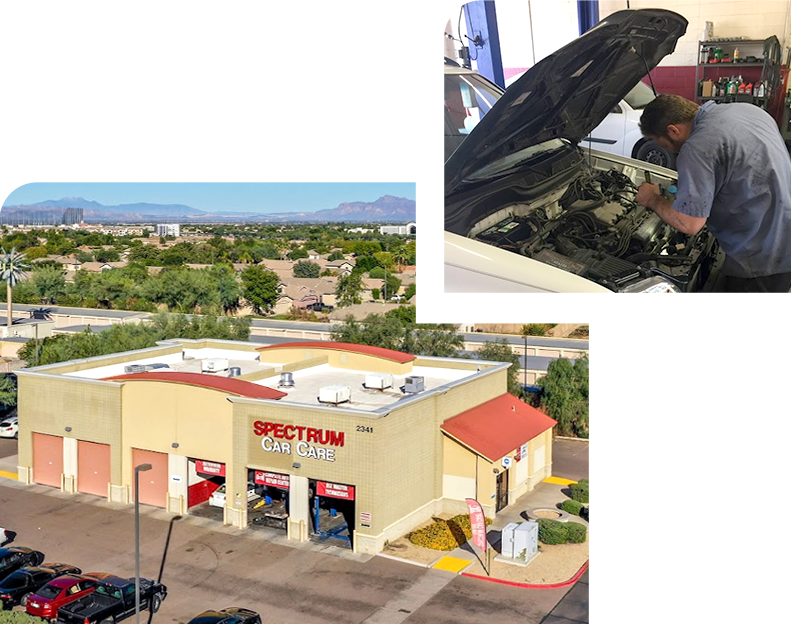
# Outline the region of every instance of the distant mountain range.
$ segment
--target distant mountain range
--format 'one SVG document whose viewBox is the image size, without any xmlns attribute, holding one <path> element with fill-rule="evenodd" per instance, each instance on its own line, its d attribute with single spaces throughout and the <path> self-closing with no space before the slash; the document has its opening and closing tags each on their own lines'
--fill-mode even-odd
<svg viewBox="0 0 791 624">
<path fill-rule="evenodd" d="M 373 202 L 345 202 L 333 208 L 309 212 L 262 213 L 235 211 L 222 211 L 208 212 L 180 204 L 137 203 L 108 206 L 81 198 L 64 198 L 57 200 L 48 200 L 27 205 L 4 206 L 0 212 L 0 223 L 56 224 L 61 222 L 64 211 L 68 208 L 82 208 L 85 223 L 151 223 L 166 220 L 182 222 L 312 222 L 316 223 L 329 222 L 408 222 L 416 220 L 416 204 L 414 200 L 386 195 Z"/>
</svg>

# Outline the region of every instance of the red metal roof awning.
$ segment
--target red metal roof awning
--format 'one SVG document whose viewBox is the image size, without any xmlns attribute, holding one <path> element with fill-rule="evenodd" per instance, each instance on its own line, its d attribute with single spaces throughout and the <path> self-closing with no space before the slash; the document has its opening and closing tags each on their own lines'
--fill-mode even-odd
<svg viewBox="0 0 791 624">
<path fill-rule="evenodd" d="M 104 378 L 103 381 L 156 381 L 190 385 L 217 390 L 243 397 L 265 399 L 278 399 L 284 397 L 286 393 L 247 381 L 235 378 L 221 377 L 200 373 L 174 372 L 162 372 L 152 371 L 120 375 Z"/>
<path fill-rule="evenodd" d="M 448 419 L 441 426 L 441 430 L 488 460 L 494 462 L 507 455 L 518 447 L 553 427 L 556 421 L 510 394 L 505 394 Z"/>
<path fill-rule="evenodd" d="M 415 360 L 416 356 L 409 354 L 380 347 L 350 343 L 325 341 L 315 342 L 296 342 L 265 346 L 257 348 L 258 351 L 287 348 L 322 349 L 346 351 L 378 357 L 400 363 L 406 363 Z"/>
</svg>

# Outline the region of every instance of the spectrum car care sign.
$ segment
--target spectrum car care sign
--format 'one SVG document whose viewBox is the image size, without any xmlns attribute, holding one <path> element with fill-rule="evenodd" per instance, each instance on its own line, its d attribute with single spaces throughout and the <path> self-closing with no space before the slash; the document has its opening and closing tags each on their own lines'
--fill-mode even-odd
<svg viewBox="0 0 791 624">
<path fill-rule="evenodd" d="M 329 447 L 343 447 L 345 439 L 344 432 L 318 428 L 261 421 L 255 421 L 253 427 L 255 435 L 261 437 L 261 446 L 265 452 L 288 454 L 296 453 L 298 457 L 318 459 L 331 462 L 335 462 L 335 448 Z"/>
</svg>

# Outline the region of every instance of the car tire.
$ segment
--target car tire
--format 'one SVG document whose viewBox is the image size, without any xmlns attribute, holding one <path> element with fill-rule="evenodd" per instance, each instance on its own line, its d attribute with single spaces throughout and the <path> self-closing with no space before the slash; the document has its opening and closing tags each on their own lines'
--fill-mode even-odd
<svg viewBox="0 0 791 624">
<path fill-rule="evenodd" d="M 675 155 L 670 151 L 650 139 L 641 145 L 635 154 L 635 158 L 652 164 L 672 169 L 676 169 Z"/>
<path fill-rule="evenodd" d="M 161 605 L 161 598 L 159 594 L 154 594 L 151 599 L 149 608 L 152 613 L 156 613 L 159 609 Z"/>
</svg>

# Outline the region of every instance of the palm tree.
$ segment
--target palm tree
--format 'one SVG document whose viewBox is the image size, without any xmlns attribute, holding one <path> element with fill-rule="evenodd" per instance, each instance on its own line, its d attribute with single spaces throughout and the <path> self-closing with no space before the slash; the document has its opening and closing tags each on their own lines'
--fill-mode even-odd
<svg viewBox="0 0 791 624">
<path fill-rule="evenodd" d="M 12 323 L 12 291 L 21 279 L 24 274 L 30 267 L 26 261 L 27 259 L 24 253 L 17 252 L 15 248 L 12 248 L 11 252 L 6 252 L 4 248 L 0 248 L 0 269 L 2 280 L 6 282 L 7 286 L 7 326 L 10 334 Z"/>
</svg>

